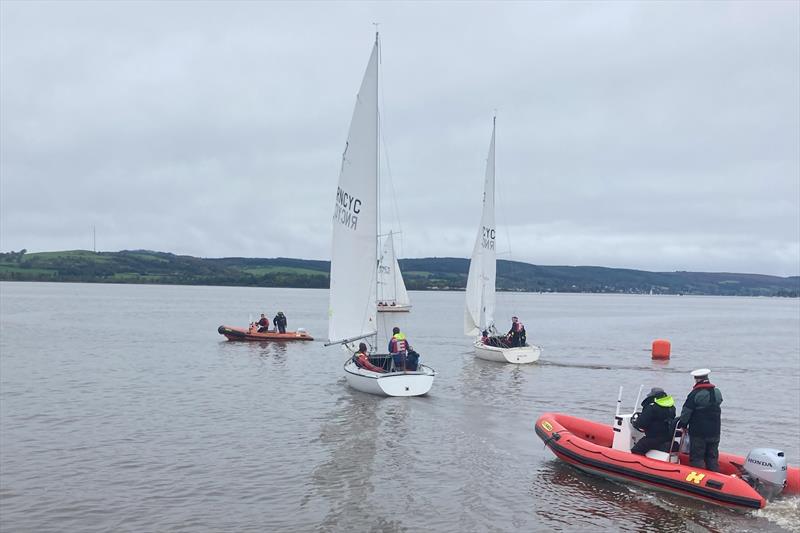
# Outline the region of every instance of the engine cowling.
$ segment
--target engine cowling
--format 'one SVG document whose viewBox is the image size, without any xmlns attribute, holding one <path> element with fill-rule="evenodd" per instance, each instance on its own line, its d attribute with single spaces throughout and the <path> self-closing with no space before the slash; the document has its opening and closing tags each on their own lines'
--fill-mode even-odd
<svg viewBox="0 0 800 533">
<path fill-rule="evenodd" d="M 766 448 L 757 448 L 750 451 L 747 456 L 743 467 L 748 479 L 753 486 L 765 499 L 769 499 L 781 493 L 785 487 L 787 476 L 787 462 L 784 452 L 779 450 Z"/>
</svg>

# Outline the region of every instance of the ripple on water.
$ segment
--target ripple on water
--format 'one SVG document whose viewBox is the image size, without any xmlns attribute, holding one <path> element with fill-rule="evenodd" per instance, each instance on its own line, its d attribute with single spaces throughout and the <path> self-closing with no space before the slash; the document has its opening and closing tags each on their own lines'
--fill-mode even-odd
<svg viewBox="0 0 800 533">
<path fill-rule="evenodd" d="M 798 437 L 800 318 L 797 302 L 763 299 L 655 299 L 591 295 L 498 295 L 498 309 L 514 309 L 546 352 L 540 364 L 516 367 L 477 360 L 461 330 L 463 294 L 414 293 L 415 307 L 403 326 L 427 363 L 439 372 L 430 395 L 420 399 L 383 399 L 349 390 L 342 375 L 342 351 L 318 342 L 298 344 L 231 343 L 220 339 L 216 327 L 279 305 L 289 318 L 321 338 L 326 330 L 327 291 L 88 285 L 4 284 L 0 324 L 0 500 L 3 531 L 543 531 L 773 531 L 798 530 L 797 499 L 781 500 L 754 514 L 736 513 L 677 497 L 608 481 L 576 471 L 558 461 L 536 436 L 531 425 L 543 411 L 562 411 L 610 423 L 619 385 L 625 385 L 624 405 L 629 409 L 639 385 L 664 387 L 679 399 L 689 391 L 687 372 L 700 364 L 711 367 L 725 396 L 723 449 L 742 453 L 756 445 L 783 447 L 791 459 L 800 456 Z M 673 332 L 673 360 L 655 365 L 644 348 L 663 331 Z M 62 318 L 45 332 L 38 325 L 54 314 Z M 768 427 L 759 423 L 780 412 L 783 423 Z M 85 323 L 107 334 L 87 336 Z M 783 394 L 763 395 L 764 383 Z M 751 365 L 755 353 L 763 365 Z"/>
</svg>

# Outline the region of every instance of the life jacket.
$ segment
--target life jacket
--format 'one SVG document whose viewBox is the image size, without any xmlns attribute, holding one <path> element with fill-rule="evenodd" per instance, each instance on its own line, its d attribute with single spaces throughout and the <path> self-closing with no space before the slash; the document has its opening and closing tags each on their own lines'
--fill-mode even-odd
<svg viewBox="0 0 800 533">
<path fill-rule="evenodd" d="M 662 407 L 668 408 L 675 406 L 674 400 L 672 396 L 665 396 L 654 399 L 654 403 Z"/>
<path fill-rule="evenodd" d="M 402 333 L 397 333 L 392 337 L 395 342 L 394 346 L 397 353 L 402 352 L 406 352 L 408 349 L 408 344 L 405 335 Z"/>
<path fill-rule="evenodd" d="M 362 352 L 356 352 L 353 356 L 353 360 L 359 368 L 364 368 L 363 362 L 361 361 L 360 357 L 365 357 L 368 362 L 368 357 L 366 353 Z"/>
</svg>

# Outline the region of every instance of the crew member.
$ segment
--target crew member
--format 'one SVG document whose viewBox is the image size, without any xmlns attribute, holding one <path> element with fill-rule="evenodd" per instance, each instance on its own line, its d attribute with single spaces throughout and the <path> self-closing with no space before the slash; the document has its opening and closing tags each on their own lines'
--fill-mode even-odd
<svg viewBox="0 0 800 533">
<path fill-rule="evenodd" d="M 409 370 L 414 371 L 418 368 L 418 362 L 419 354 L 410 348 L 409 344 L 404 334 L 400 332 L 399 327 L 393 327 L 393 335 L 390 340 L 388 349 L 393 357 L 396 370 L 401 371 Z"/>
<path fill-rule="evenodd" d="M 367 351 L 367 345 L 362 342 L 359 345 L 359 350 L 354 354 L 353 358 L 357 366 L 373 372 L 383 373 L 385 372 L 383 368 L 376 366 L 370 362 L 369 357 Z"/>
<path fill-rule="evenodd" d="M 639 439 L 630 451 L 635 454 L 644 455 L 650 450 L 654 449 L 664 451 L 669 451 L 672 438 L 672 422 L 676 415 L 673 398 L 666 393 L 662 388 L 654 387 L 641 403 L 642 411 L 630 421 L 636 429 L 644 432 L 645 436 Z"/>
<path fill-rule="evenodd" d="M 261 333 L 262 332 L 268 332 L 269 320 L 266 318 L 264 313 L 262 313 L 260 318 L 258 322 L 255 324 L 259 327 L 258 328 L 257 332 Z"/>
<path fill-rule="evenodd" d="M 282 311 L 279 311 L 273 320 L 273 324 L 277 330 L 281 333 L 286 333 L 287 320 L 285 316 Z"/>
<path fill-rule="evenodd" d="M 518 347 L 525 346 L 526 342 L 526 332 L 523 324 L 519 320 L 515 315 L 512 319 L 512 325 L 506 337 L 508 342 L 513 347 Z"/>
<path fill-rule="evenodd" d="M 716 472 L 719 471 L 718 458 L 719 454 L 718 449 L 721 430 L 721 410 L 720 406 L 723 400 L 721 391 L 709 382 L 710 369 L 698 369 L 690 372 L 695 381 L 694 386 L 683 405 L 679 421 L 679 427 L 688 427 L 688 432 L 690 439 L 690 465 Z"/>
</svg>

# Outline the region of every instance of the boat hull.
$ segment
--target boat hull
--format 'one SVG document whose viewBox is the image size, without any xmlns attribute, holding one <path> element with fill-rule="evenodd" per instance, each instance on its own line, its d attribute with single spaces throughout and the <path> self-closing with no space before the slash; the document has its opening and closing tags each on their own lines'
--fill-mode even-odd
<svg viewBox="0 0 800 533">
<path fill-rule="evenodd" d="M 380 305 L 376 307 L 378 312 L 386 313 L 390 312 L 395 313 L 406 312 L 410 312 L 412 305 L 404 306 L 401 305 L 389 306 Z"/>
<path fill-rule="evenodd" d="M 349 386 L 359 391 L 382 396 L 393 396 L 400 397 L 419 396 L 427 394 L 431 388 L 436 374 L 432 368 L 419 364 L 419 371 L 382 373 L 372 372 L 359 367 L 350 358 L 344 365 L 345 375 Z"/>
<path fill-rule="evenodd" d="M 504 348 L 493 346 L 485 345 L 478 339 L 474 344 L 475 354 L 478 358 L 490 361 L 519 364 L 527 364 L 535 362 L 540 358 L 541 352 L 541 347 L 533 345 L 527 345 L 523 347 L 511 348 Z"/>
<path fill-rule="evenodd" d="M 720 472 L 714 472 L 689 465 L 686 453 L 678 455 L 678 463 L 672 463 L 610 448 L 613 442 L 613 427 L 559 413 L 544 413 L 535 424 L 536 433 L 559 459 L 583 471 L 619 481 L 627 482 L 696 499 L 739 510 L 759 509 L 766 505 L 766 500 L 744 480 L 739 477 L 740 467 L 745 462 L 743 457 L 725 453 L 719 453 Z M 796 494 L 800 489 L 798 481 L 798 468 L 791 466 L 784 494 Z"/>
<path fill-rule="evenodd" d="M 255 328 L 250 328 L 246 329 L 222 325 L 218 329 L 218 333 L 224 336 L 229 340 L 234 341 L 310 341 L 315 340 L 308 333 L 301 331 L 287 331 L 286 333 L 268 332 L 258 333 Z"/>
</svg>

